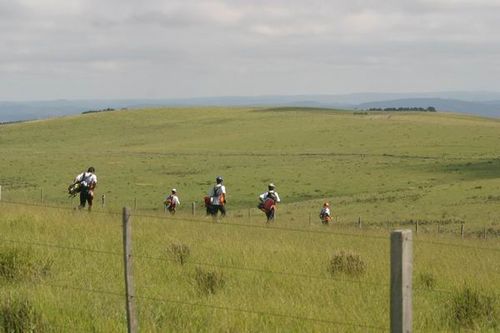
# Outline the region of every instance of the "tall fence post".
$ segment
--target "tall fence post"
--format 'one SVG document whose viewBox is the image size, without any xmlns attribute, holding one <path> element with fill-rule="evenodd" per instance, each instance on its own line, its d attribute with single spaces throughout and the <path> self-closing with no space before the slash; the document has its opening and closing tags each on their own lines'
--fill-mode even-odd
<svg viewBox="0 0 500 333">
<path fill-rule="evenodd" d="M 413 266 L 412 259 L 412 234 L 411 230 L 396 230 L 391 233 L 391 290 L 390 311 L 391 333 L 412 333 L 412 270 Z"/>
<path fill-rule="evenodd" d="M 105 206 L 105 197 L 106 199 L 105 194 L 103 194 L 101 198 L 101 204 L 103 209 Z"/>
<path fill-rule="evenodd" d="M 418 232 L 419 222 L 417 219 L 415 222 L 415 232 L 417 235 Z"/>
<path fill-rule="evenodd" d="M 0 184 L 0 202 L 2 199 L 2 187 Z"/>
<path fill-rule="evenodd" d="M 362 218 L 358 217 L 358 228 L 361 228 L 362 227 L 361 223 L 361 219 Z"/>
<path fill-rule="evenodd" d="M 461 226 L 461 237 L 463 240 L 464 236 L 464 223 L 462 223 Z"/>
<path fill-rule="evenodd" d="M 137 333 L 137 321 L 135 309 L 135 297 L 133 280 L 132 261 L 132 237 L 131 233 L 132 231 L 130 217 L 130 209 L 124 206 L 122 219 L 123 223 L 123 237 L 124 259 L 124 270 L 126 294 L 126 301 L 127 323 L 128 333 Z"/>
<path fill-rule="evenodd" d="M 192 202 L 192 215 L 194 216 L 196 213 L 196 202 Z"/>
</svg>

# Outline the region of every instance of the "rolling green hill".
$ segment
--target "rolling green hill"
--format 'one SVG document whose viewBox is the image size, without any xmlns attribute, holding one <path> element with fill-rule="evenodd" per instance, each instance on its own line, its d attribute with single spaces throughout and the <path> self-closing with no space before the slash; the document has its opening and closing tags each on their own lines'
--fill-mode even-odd
<svg viewBox="0 0 500 333">
<path fill-rule="evenodd" d="M 499 279 L 500 232 L 498 204 L 500 200 L 500 121 L 438 113 L 374 113 L 362 114 L 326 109 L 282 108 L 265 109 L 231 108 L 179 108 L 117 111 L 0 126 L 0 184 L 3 190 L 0 205 L 0 332 L 9 330 L 5 323 L 13 317 L 22 317 L 40 332 L 124 332 L 125 326 L 120 207 L 133 205 L 133 244 L 138 323 L 142 332 L 268 332 L 338 331 L 347 332 L 387 331 L 389 320 L 389 230 L 419 222 L 418 234 L 414 238 L 414 329 L 423 332 L 468 330 L 494 332 L 500 327 Z M 97 171 L 96 208 L 90 213 L 73 210 L 78 201 L 68 199 L 65 190 L 76 174 L 93 165 Z M 228 194 L 228 216 L 218 223 L 204 216 L 201 200 L 218 175 L 224 176 Z M 263 214 L 256 209 L 257 196 L 266 190 L 267 183 L 274 182 L 282 200 L 274 223 L 266 224 Z M 342 251 L 358 256 L 365 271 L 356 273 L 329 271 L 331 260 Z M 175 217 L 163 215 L 162 200 L 172 187 L 177 187 L 182 204 Z M 323 227 L 317 217 L 324 199 L 331 202 L 336 223 Z M 190 249 L 185 261 L 179 264 L 179 244 Z M 106 194 L 106 207 L 100 207 L 100 195 Z M 463 240 L 459 235 L 462 223 L 466 232 Z M 191 203 L 196 202 L 197 212 L 192 216 Z"/>
<path fill-rule="evenodd" d="M 139 210 L 162 210 L 161 201 L 172 187 L 178 188 L 184 211 L 190 211 L 191 201 L 199 204 L 218 174 L 224 176 L 228 191 L 229 211 L 245 210 L 255 206 L 257 197 L 271 181 L 275 183 L 287 209 L 303 212 L 305 205 L 315 213 L 322 200 L 331 200 L 341 222 L 361 218 L 369 224 L 397 223 L 412 220 L 463 222 L 472 226 L 495 227 L 500 191 L 500 121 L 445 114 L 379 113 L 361 114 L 323 109 L 280 108 L 276 109 L 253 109 L 177 108 L 112 112 L 0 126 L 0 180 L 4 200 L 38 202 L 43 191 L 44 202 L 62 205 L 75 205 L 66 198 L 65 190 L 76 174 L 92 165 L 96 168 L 99 182 L 96 194 L 98 200 L 105 193 L 108 208 L 119 208 L 136 202 Z"/>
</svg>

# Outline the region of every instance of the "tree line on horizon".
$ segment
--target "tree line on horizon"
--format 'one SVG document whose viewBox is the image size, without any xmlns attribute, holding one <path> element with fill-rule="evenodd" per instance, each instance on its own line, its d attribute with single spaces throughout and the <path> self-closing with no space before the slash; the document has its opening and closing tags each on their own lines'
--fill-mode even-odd
<svg viewBox="0 0 500 333">
<path fill-rule="evenodd" d="M 420 107 L 396 107 L 376 108 L 369 108 L 368 111 L 409 111 L 428 112 L 435 112 L 437 111 L 435 107 L 431 106 L 430 106 L 426 108 Z"/>
</svg>

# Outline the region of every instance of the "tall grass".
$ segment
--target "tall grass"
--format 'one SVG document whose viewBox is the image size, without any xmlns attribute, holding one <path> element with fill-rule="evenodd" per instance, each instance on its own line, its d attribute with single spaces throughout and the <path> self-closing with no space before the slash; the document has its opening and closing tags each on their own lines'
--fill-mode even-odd
<svg viewBox="0 0 500 333">
<path fill-rule="evenodd" d="M 382 231 L 362 231 L 339 227 L 328 230 L 319 222 L 302 231 L 290 229 L 285 221 L 273 228 L 249 220 L 248 216 L 228 218 L 222 223 L 216 223 L 202 216 L 190 220 L 167 217 L 161 219 L 132 215 L 134 276 L 140 328 L 146 331 L 274 331 L 337 331 L 356 332 L 388 327 L 389 281 L 389 234 Z M 0 286 L 0 294 L 2 298 L 13 292 L 30 295 L 30 302 L 49 326 L 68 331 L 97 331 L 118 332 L 124 330 L 124 296 L 120 216 L 79 212 L 63 212 L 53 209 L 25 209 L 22 213 L 24 222 L 16 225 L 8 224 L 17 217 L 17 210 L 8 205 L 0 204 L 3 212 L 0 221 L 2 237 L 17 241 L 59 246 L 55 247 L 38 246 L 36 252 L 40 257 L 49 256 L 54 259 L 50 274 L 39 283 L 27 283 L 19 280 Z M 428 282 L 431 275 L 436 281 L 433 288 L 420 288 L 421 283 L 416 283 L 414 306 L 415 327 L 424 331 L 454 330 L 455 324 L 450 306 L 450 295 L 435 290 L 459 291 L 465 278 L 473 282 L 474 286 L 487 286 L 485 291 L 494 294 L 500 285 L 491 269 L 499 258 L 498 252 L 457 246 L 486 246 L 479 240 L 437 240 L 420 234 L 415 241 L 415 278 Z M 345 273 L 331 275 L 324 267 L 332 258 L 332 253 L 347 258 L 352 253 L 365 268 L 364 274 L 354 276 Z M 189 244 L 189 258 L 180 265 L 165 255 L 165 249 L 173 244 Z M 473 321 L 476 329 L 492 327 L 492 322 L 480 318 Z"/>
</svg>

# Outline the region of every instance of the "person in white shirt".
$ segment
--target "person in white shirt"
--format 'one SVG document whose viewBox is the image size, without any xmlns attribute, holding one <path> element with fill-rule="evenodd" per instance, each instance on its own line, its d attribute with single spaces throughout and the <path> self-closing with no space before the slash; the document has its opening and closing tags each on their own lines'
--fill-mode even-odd
<svg viewBox="0 0 500 333">
<path fill-rule="evenodd" d="M 259 202 L 258 208 L 262 210 L 266 214 L 267 222 L 274 220 L 276 205 L 280 200 L 279 194 L 275 190 L 275 185 L 272 183 L 268 185 L 268 191 L 264 193 L 259 196 L 260 204 Z"/>
<path fill-rule="evenodd" d="M 331 215 L 330 206 L 328 202 L 325 202 L 322 209 L 321 210 L 319 216 L 321 220 L 322 223 L 326 225 L 329 224 L 332 219 Z"/>
<path fill-rule="evenodd" d="M 218 213 L 220 211 L 223 218 L 226 214 L 226 210 L 225 206 L 226 202 L 226 189 L 223 183 L 223 178 L 219 175 L 216 179 L 216 185 L 212 188 L 210 190 L 208 194 L 209 201 L 210 202 L 206 204 L 207 208 L 207 213 L 215 217 Z"/>
<path fill-rule="evenodd" d="M 174 215 L 176 212 L 176 207 L 180 205 L 180 201 L 177 195 L 177 191 L 175 188 L 171 190 L 171 194 L 165 199 L 165 203 L 166 209 L 171 213 L 169 214 Z"/>
<path fill-rule="evenodd" d="M 97 182 L 97 178 L 95 174 L 95 167 L 89 167 L 87 171 L 80 174 L 75 177 L 74 183 L 80 183 L 80 201 L 79 210 L 85 207 L 86 203 L 88 203 L 88 210 L 91 212 L 94 195 L 94 190 L 96 186 Z"/>
</svg>

